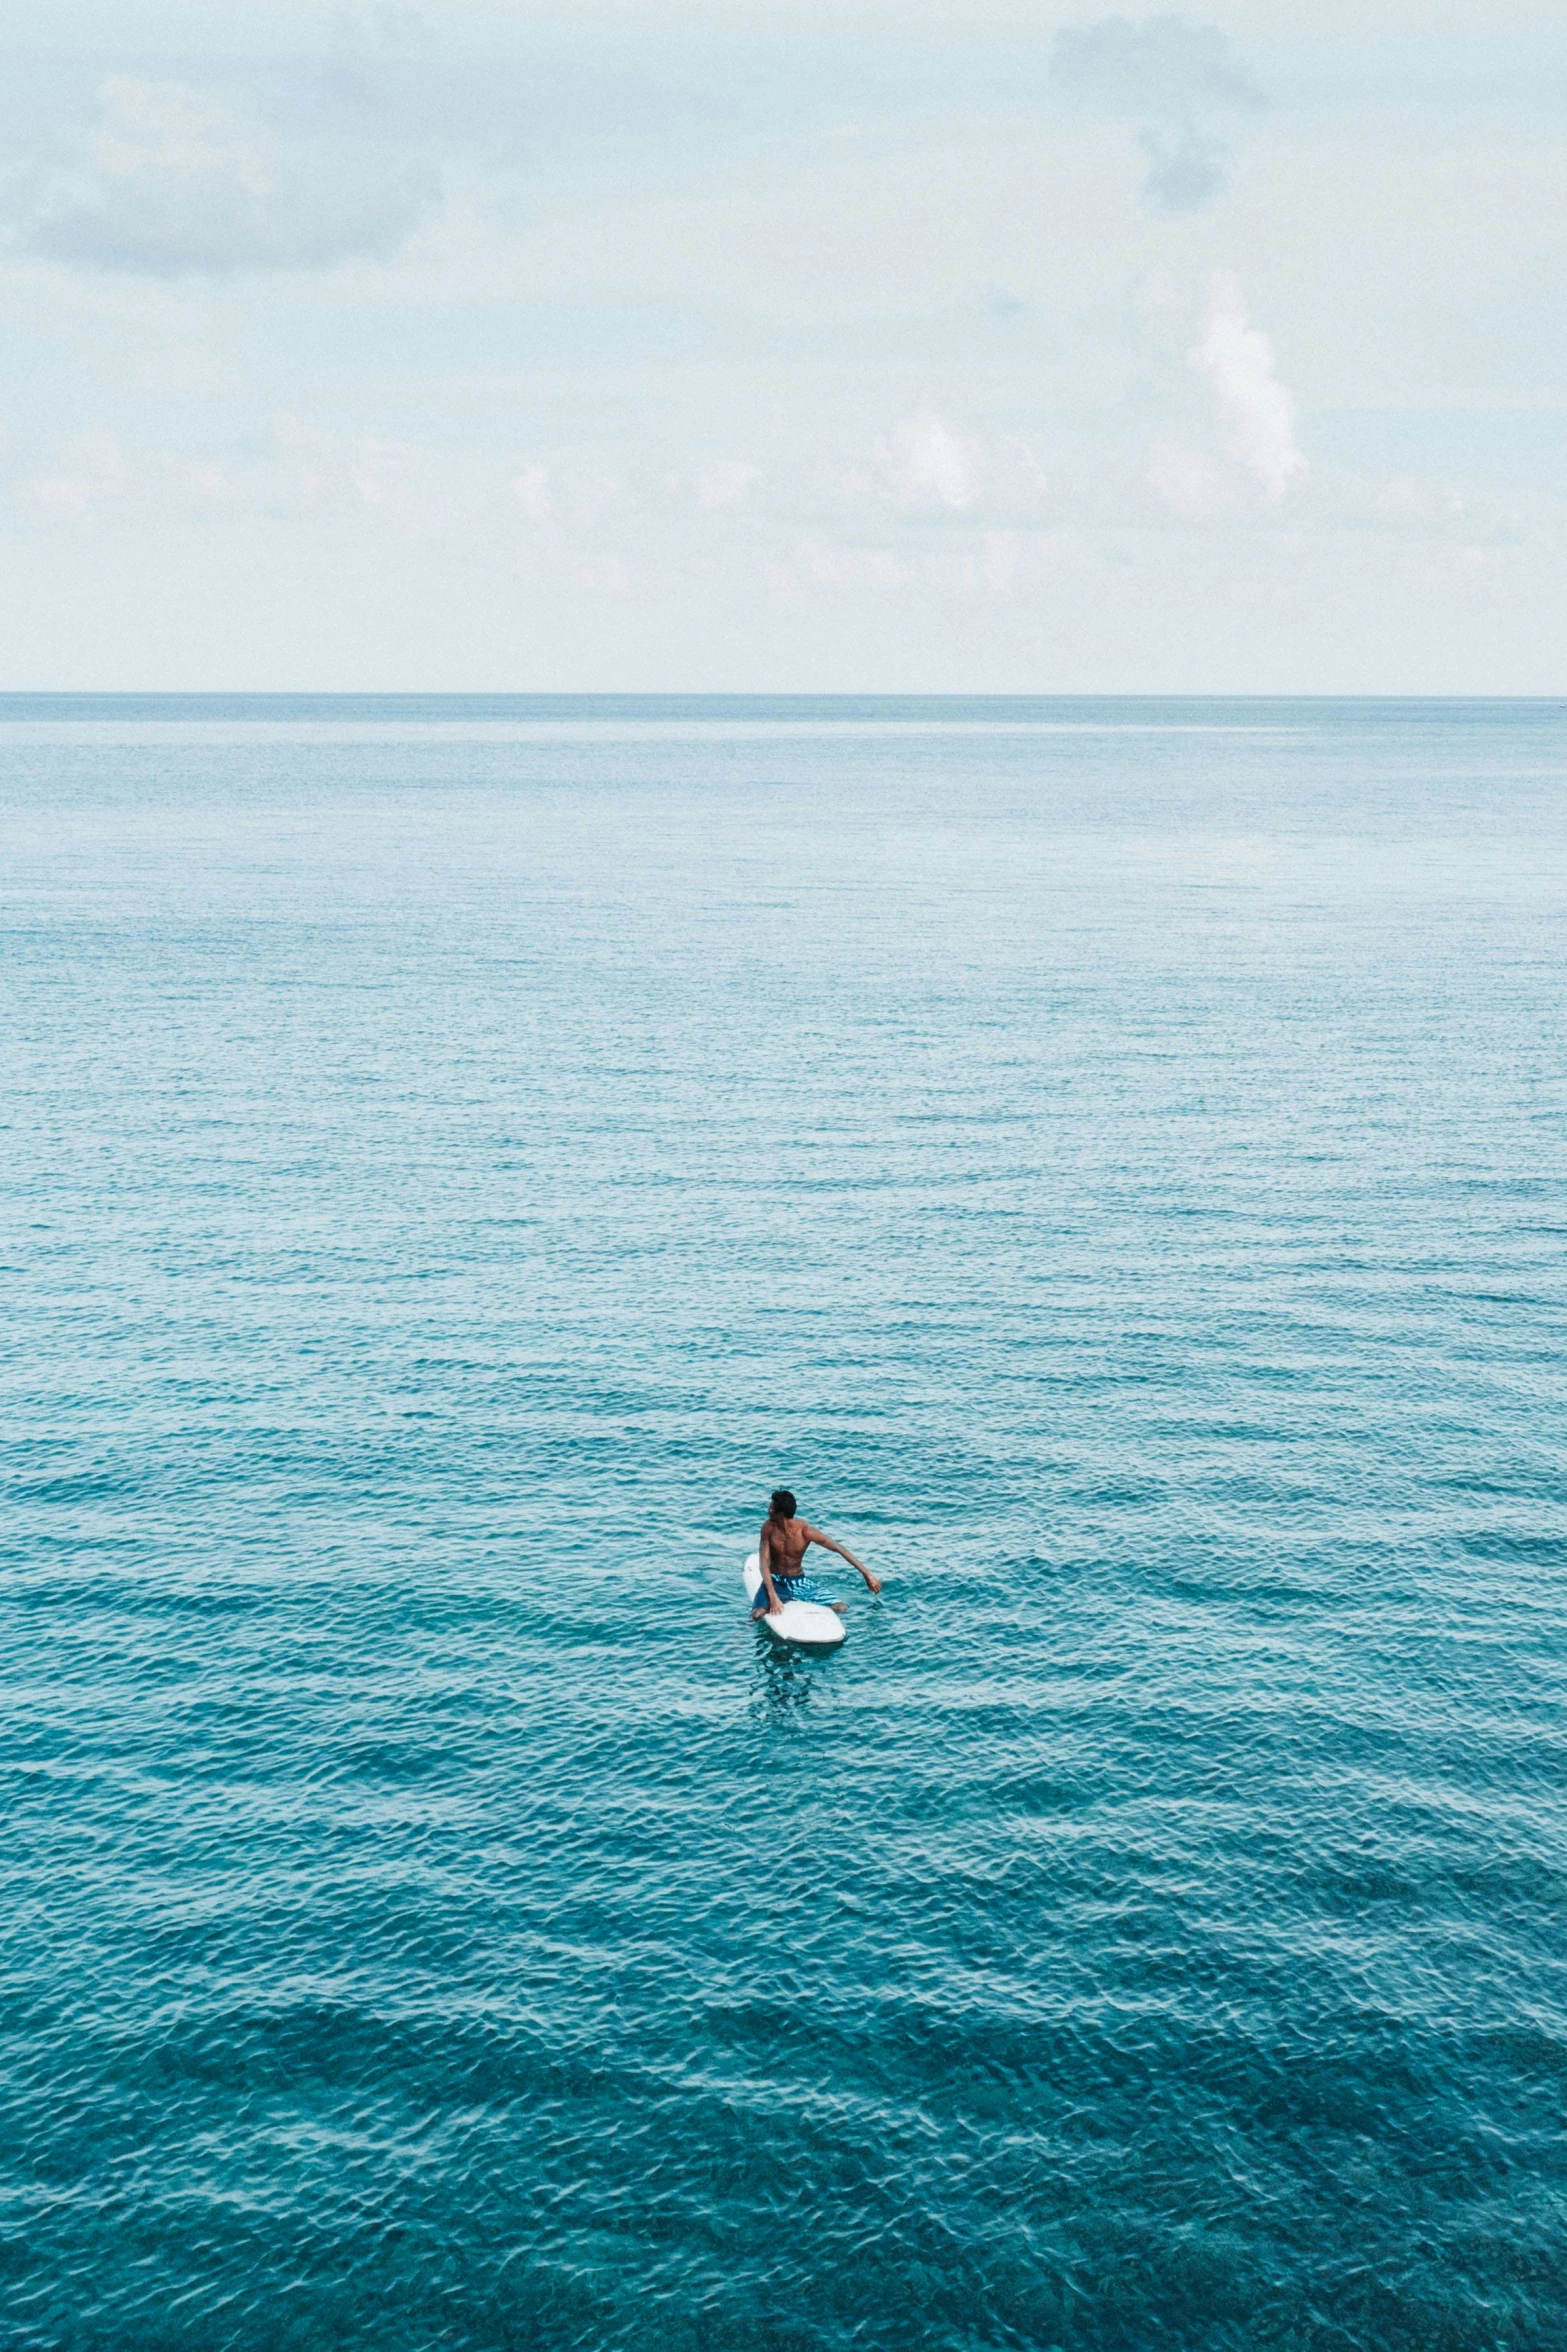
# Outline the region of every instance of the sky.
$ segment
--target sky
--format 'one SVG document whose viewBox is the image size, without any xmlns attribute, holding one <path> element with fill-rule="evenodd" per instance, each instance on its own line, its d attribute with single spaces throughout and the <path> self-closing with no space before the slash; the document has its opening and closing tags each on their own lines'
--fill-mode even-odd
<svg viewBox="0 0 1567 2352">
<path fill-rule="evenodd" d="M 1022 0 L 350 0 L 98 5 L 10 0 L 0 34 L 0 511 L 0 689 L 746 692 L 1561 693 L 1567 605 L 1567 11 L 1532 0 L 1294 0 L 1126 14 Z"/>
</svg>

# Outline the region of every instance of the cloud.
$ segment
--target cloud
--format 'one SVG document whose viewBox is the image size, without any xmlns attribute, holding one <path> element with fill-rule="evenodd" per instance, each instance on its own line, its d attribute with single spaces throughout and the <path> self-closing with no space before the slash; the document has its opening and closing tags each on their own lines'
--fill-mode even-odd
<svg viewBox="0 0 1567 2352">
<path fill-rule="evenodd" d="M 529 463 L 523 465 L 511 480 L 510 487 L 529 520 L 537 525 L 546 522 L 553 512 L 554 502 L 549 468 L 542 463 Z"/>
<path fill-rule="evenodd" d="M 984 586 L 995 595 L 1011 595 L 1015 587 L 1021 558 L 1021 545 L 1017 533 L 992 530 L 984 534 L 981 551 L 980 570 Z"/>
<path fill-rule="evenodd" d="M 626 596 L 631 586 L 630 570 L 624 560 L 616 554 L 606 554 L 598 557 L 585 559 L 576 566 L 575 577 L 579 586 L 593 593 L 616 598 Z"/>
<path fill-rule="evenodd" d="M 741 505 L 762 477 L 758 467 L 744 461 L 732 459 L 721 459 L 710 462 L 698 472 L 696 485 L 698 499 L 703 508 L 712 511 Z"/>
<path fill-rule="evenodd" d="M 124 491 L 130 483 L 131 467 L 117 435 L 109 434 L 82 439 L 60 453 L 64 461 L 55 472 L 34 478 L 29 487 L 34 503 L 54 513 L 78 517 L 98 506 L 103 499 Z"/>
<path fill-rule="evenodd" d="M 1048 492 L 1049 484 L 1045 471 L 1029 444 L 1020 438 L 1013 437 L 1007 444 L 1008 450 L 1014 455 L 1026 483 L 1035 494 L 1042 496 Z"/>
<path fill-rule="evenodd" d="M 975 536 L 948 575 L 966 592 L 982 591 L 997 598 L 1009 598 L 1017 589 L 1025 551 L 1024 535 L 1014 529 L 990 528 Z"/>
<path fill-rule="evenodd" d="M 1188 355 L 1191 366 L 1208 382 L 1231 456 L 1255 475 L 1269 500 L 1280 501 L 1292 482 L 1309 469 L 1295 439 L 1293 398 L 1278 378 L 1273 348 L 1267 336 L 1250 325 L 1242 290 L 1232 272 L 1213 273 L 1199 339 Z"/>
<path fill-rule="evenodd" d="M 1486 549 L 1519 544 L 1531 535 L 1527 514 L 1513 501 L 1498 502 L 1464 491 L 1452 482 L 1416 478 L 1406 474 L 1392 478 L 1371 500 L 1366 518 L 1377 528 L 1413 537 L 1455 544 L 1465 543 L 1469 556 L 1479 558 Z"/>
<path fill-rule="evenodd" d="M 31 485 L 34 499 L 44 507 L 72 515 L 80 515 L 86 512 L 94 499 L 95 485 L 90 478 L 82 475 L 41 477 Z"/>
<path fill-rule="evenodd" d="M 275 421 L 273 437 L 284 481 L 292 498 L 305 508 L 365 508 L 385 510 L 391 518 L 406 523 L 417 517 L 421 452 L 407 443 L 368 436 L 340 436 L 321 429 L 301 417 L 285 415 Z"/>
<path fill-rule="evenodd" d="M 1374 511 L 1379 520 L 1401 524 L 1410 523 L 1425 525 L 1449 523 L 1465 516 L 1467 503 L 1462 493 L 1452 486 L 1418 482 L 1408 475 L 1392 478 L 1374 501 Z"/>
<path fill-rule="evenodd" d="M 399 0 L 370 0 L 370 4 L 340 8 L 330 28 L 337 42 L 345 48 L 395 52 L 409 47 L 418 49 L 434 47 L 438 37 L 430 19 L 414 6 L 401 4 Z"/>
<path fill-rule="evenodd" d="M 863 586 L 881 589 L 899 589 L 908 584 L 909 574 L 889 551 L 874 548 L 835 546 L 814 538 L 801 542 L 800 559 L 806 574 L 819 585 L 832 589 Z"/>
<path fill-rule="evenodd" d="M 1219 27 L 1194 25 L 1177 14 L 1169 13 L 1137 23 L 1120 16 L 1059 31 L 1052 51 L 1052 74 L 1063 86 L 1110 111 L 1131 115 L 1156 112 L 1181 114 L 1212 106 L 1257 107 L 1262 96 L 1238 61 L 1228 36 Z"/>
<path fill-rule="evenodd" d="M 1158 210 L 1174 213 L 1198 210 L 1222 190 L 1233 151 L 1221 140 L 1194 123 L 1169 128 L 1149 127 L 1139 132 L 1139 142 L 1150 164 L 1143 183 L 1143 193 Z"/>
<path fill-rule="evenodd" d="M 1150 450 L 1147 478 L 1159 497 L 1176 513 L 1191 519 L 1212 516 L 1230 502 L 1230 487 L 1217 468 L 1205 458 L 1165 435 L 1155 440 Z"/>
<path fill-rule="evenodd" d="M 898 423 L 873 452 L 880 474 L 900 503 L 910 507 L 940 508 L 959 513 L 973 506 L 981 492 L 984 470 L 984 452 L 928 408 Z"/>
<path fill-rule="evenodd" d="M 348 456 L 347 470 L 350 487 L 363 505 L 380 507 L 402 500 L 413 452 L 400 443 L 364 437 L 355 444 Z"/>
<path fill-rule="evenodd" d="M 589 478 L 579 478 L 569 486 L 569 502 L 574 520 L 583 527 L 592 527 L 613 507 L 620 503 L 621 485 L 618 479 L 609 475 L 599 475 Z M 564 497 L 567 486 L 562 485 Z"/>
<path fill-rule="evenodd" d="M 1061 30 L 1050 56 L 1052 78 L 1063 92 L 1090 109 L 1139 122 L 1139 143 L 1149 163 L 1141 193 L 1154 209 L 1175 213 L 1198 209 L 1223 190 L 1231 157 L 1230 147 L 1212 126 L 1213 116 L 1256 111 L 1265 102 L 1238 59 L 1227 35 L 1217 27 L 1193 24 L 1173 13 L 1135 22 L 1120 16 Z"/>
<path fill-rule="evenodd" d="M 323 268 L 351 258 L 390 256 L 434 206 L 440 192 L 433 180 L 400 164 L 391 168 L 322 121 L 313 140 L 292 139 L 182 83 L 120 77 L 106 81 L 99 92 L 97 120 L 72 165 L 37 187 L 28 216 L 18 225 L 23 249 L 50 260 L 167 278 L 196 273 L 227 275 L 253 270 Z"/>
</svg>

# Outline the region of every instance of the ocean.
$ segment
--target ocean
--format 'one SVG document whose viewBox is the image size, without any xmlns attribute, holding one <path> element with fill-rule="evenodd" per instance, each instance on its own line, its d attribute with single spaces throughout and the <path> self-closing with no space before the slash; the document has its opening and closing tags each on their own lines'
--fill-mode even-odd
<svg viewBox="0 0 1567 2352">
<path fill-rule="evenodd" d="M 4 1907 L 0 1923 L 0 2343 L 7 2352 L 911 2352 L 1560 2352 L 1567 2339 L 1567 1373 L 1567 706 L 1553 703 L 0 698 Z M 850 1630 L 835 1654 L 778 1653 L 746 1614 L 740 1566 L 778 1482 L 885 1580 L 879 1600 L 828 1563 Z"/>
</svg>

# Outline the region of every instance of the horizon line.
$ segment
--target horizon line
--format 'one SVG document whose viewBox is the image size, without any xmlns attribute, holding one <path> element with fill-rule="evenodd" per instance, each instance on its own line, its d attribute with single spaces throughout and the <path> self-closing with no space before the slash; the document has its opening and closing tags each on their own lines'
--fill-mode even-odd
<svg viewBox="0 0 1567 2352">
<path fill-rule="evenodd" d="M 1388 706 L 1567 704 L 1567 691 L 1478 692 L 1162 689 L 987 690 L 789 689 L 524 689 L 118 688 L 0 688 L 0 713 L 22 706 L 106 705 L 375 705 L 379 706 L 482 705 L 516 710 L 589 706 L 694 710 L 716 706 L 813 708 L 885 706 L 1031 707 L 1094 704 L 1171 704 Z"/>
</svg>

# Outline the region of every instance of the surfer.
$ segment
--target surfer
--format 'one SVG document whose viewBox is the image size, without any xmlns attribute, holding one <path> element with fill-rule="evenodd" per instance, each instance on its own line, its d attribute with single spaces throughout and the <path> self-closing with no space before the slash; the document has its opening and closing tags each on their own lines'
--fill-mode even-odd
<svg viewBox="0 0 1567 2352">
<path fill-rule="evenodd" d="M 754 1619 L 773 1614 L 786 1602 L 797 1600 L 824 1602 L 827 1597 L 800 1568 L 806 1549 L 813 1543 L 844 1558 L 860 1573 L 871 1593 L 881 1591 L 880 1581 L 842 1544 L 796 1516 L 796 1498 L 788 1489 L 773 1491 L 769 1516 L 760 1533 L 758 1557 L 765 1597 L 753 1611 Z M 846 1604 L 828 1603 L 841 1615 Z"/>
</svg>

